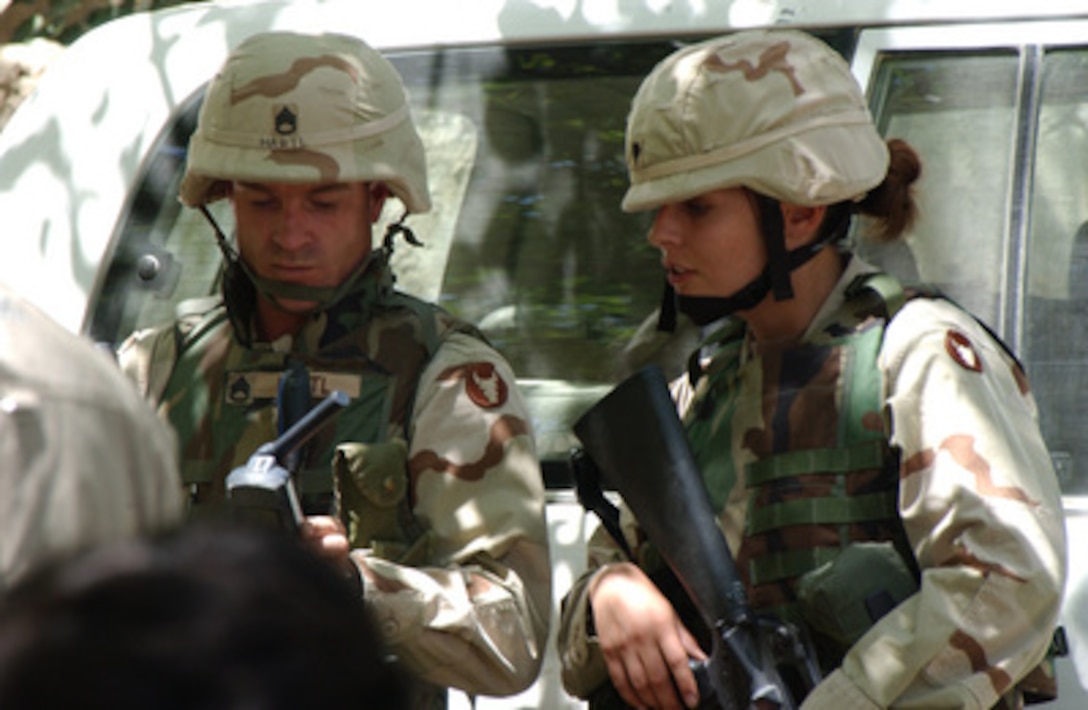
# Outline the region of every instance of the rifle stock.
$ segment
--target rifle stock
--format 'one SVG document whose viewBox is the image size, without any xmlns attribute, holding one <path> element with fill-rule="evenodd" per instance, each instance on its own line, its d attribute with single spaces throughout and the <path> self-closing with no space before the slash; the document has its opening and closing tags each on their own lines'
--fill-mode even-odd
<svg viewBox="0 0 1088 710">
<path fill-rule="evenodd" d="M 651 542 L 656 546 L 713 633 L 709 675 L 719 705 L 723 708 L 744 708 L 770 704 L 780 708 L 794 708 L 820 678 L 815 657 L 799 629 L 774 618 L 754 615 L 748 603 L 746 591 L 709 499 L 663 375 L 657 366 L 641 370 L 622 382 L 578 420 L 573 428 L 602 483 L 620 493 Z"/>
</svg>

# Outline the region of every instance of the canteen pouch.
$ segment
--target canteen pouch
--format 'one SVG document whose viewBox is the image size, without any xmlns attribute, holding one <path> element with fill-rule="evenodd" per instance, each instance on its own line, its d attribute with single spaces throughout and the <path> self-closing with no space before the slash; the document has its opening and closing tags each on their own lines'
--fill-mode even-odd
<svg viewBox="0 0 1088 710">
<path fill-rule="evenodd" d="M 891 542 L 860 542 L 848 545 L 835 559 L 803 575 L 798 582 L 797 591 L 800 612 L 811 629 L 839 644 L 844 651 L 850 647 L 885 614 L 918 590 L 917 578 Z"/>
<path fill-rule="evenodd" d="M 346 528 L 351 548 L 369 548 L 374 555 L 402 564 L 422 564 L 426 559 L 429 536 L 423 533 L 410 508 L 407 463 L 407 445 L 404 440 L 397 439 L 387 442 L 372 444 L 350 442 L 337 445 L 332 463 L 337 511 Z"/>
</svg>

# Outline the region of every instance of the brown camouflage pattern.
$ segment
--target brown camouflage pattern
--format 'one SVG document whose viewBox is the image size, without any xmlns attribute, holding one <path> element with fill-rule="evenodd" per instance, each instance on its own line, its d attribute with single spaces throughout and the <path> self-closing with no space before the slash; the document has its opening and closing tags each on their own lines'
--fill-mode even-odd
<svg viewBox="0 0 1088 710">
<path fill-rule="evenodd" d="M 859 198 L 881 182 L 886 175 L 889 157 L 885 142 L 872 123 L 865 96 L 842 56 L 812 34 L 783 28 L 768 30 L 747 30 L 686 45 L 659 63 L 641 84 L 633 100 L 625 135 L 625 159 L 631 182 L 620 207 L 629 212 L 653 209 L 667 203 L 679 202 L 716 189 L 743 186 L 785 202 L 804 205 L 826 205 Z"/>
<path fill-rule="evenodd" d="M 328 513 L 338 502 L 351 508 L 341 512 L 355 545 L 351 556 L 361 570 L 367 600 L 398 657 L 420 681 L 418 707 L 443 707 L 446 687 L 457 687 L 471 694 L 506 695 L 525 689 L 538 675 L 547 636 L 550 605 L 550 575 L 542 483 L 527 410 L 508 364 L 469 328 L 433 306 L 381 289 L 365 290 L 377 281 L 364 279 L 364 289 L 315 317 L 290 343 L 240 345 L 218 305 L 190 329 L 159 403 L 159 413 L 174 425 L 182 442 L 182 468 L 203 481 L 197 485 L 197 512 L 222 500 L 225 475 L 246 461 L 258 445 L 275 438 L 276 406 L 266 380 L 283 372 L 289 359 L 308 366 L 315 404 L 329 381 L 346 382 L 355 388 L 351 404 L 305 448 L 300 483 L 310 513 Z M 156 349 L 175 338 L 174 326 L 134 334 L 120 350 L 125 369 L 149 392 L 157 391 L 149 373 L 167 369 L 154 364 Z M 465 379 L 448 376 L 457 371 L 491 373 L 506 393 L 502 401 L 483 408 L 470 396 Z M 429 348 L 425 333 L 431 328 L 437 339 Z M 340 487 L 333 484 L 333 458 Z"/>
<path fill-rule="evenodd" d="M 1064 526 L 1059 488 L 1038 428 L 1034 403 L 1013 360 L 972 317 L 945 301 L 918 297 L 904 306 L 887 326 L 876 365 L 890 434 L 886 443 L 901 453 L 898 507 L 909 546 L 921 569 L 921 588 L 883 617 L 846 653 L 841 663 L 806 699 L 802 708 L 856 708 L 1017 707 L 1033 694 L 1043 697 L 1054 690 L 1045 665 L 1039 670 L 1054 631 L 1066 570 Z M 710 410 L 710 418 L 732 422 L 727 459 L 704 470 L 712 498 L 721 511 L 719 522 L 736 554 L 745 540 L 748 499 L 743 478 L 746 466 L 758 458 L 751 447 L 766 447 L 776 406 L 765 408 L 765 380 L 747 348 L 727 347 L 705 369 L 711 373 L 722 367 L 722 360 L 737 359 L 746 366 Z M 591 540 L 588 572 L 575 583 L 562 605 L 558 641 L 564 684 L 571 693 L 587 698 L 608 676 L 595 640 L 586 636 L 586 588 L 594 572 L 623 555 L 602 529 Z M 826 344 L 826 332 L 837 330 L 847 286 L 869 268 L 855 258 L 805 335 L 804 342 Z M 945 339 L 952 330 L 964 335 L 981 360 L 979 370 L 962 366 L 945 348 Z M 704 404 L 708 377 L 693 387 L 679 379 L 674 393 L 682 412 L 695 412 Z M 625 508 L 621 519 L 630 544 L 640 540 L 636 523 Z M 869 483 L 864 473 L 855 483 L 863 487 Z M 790 421 L 790 433 L 802 424 Z M 788 412 L 799 417 L 804 408 Z"/>
<path fill-rule="evenodd" d="M 428 211 L 430 204 L 424 149 L 412 119 L 403 84 L 394 67 L 382 55 L 357 37 L 334 34 L 311 35 L 291 32 L 263 32 L 245 39 L 228 57 L 207 92 L 188 151 L 186 170 L 178 195 L 183 203 L 195 207 L 226 197 L 225 183 L 234 180 L 281 182 L 383 182 L 412 214 Z"/>
<path fill-rule="evenodd" d="M 833 345 L 812 345 L 763 353 L 762 358 L 750 360 L 744 366 L 759 367 L 762 384 L 762 422 L 775 422 L 772 427 L 747 429 L 743 438 L 745 448 L 758 460 L 765 463 L 782 453 L 812 450 L 840 449 L 866 441 L 880 441 L 886 437 L 878 397 L 869 402 L 850 401 L 852 412 L 843 411 L 852 385 L 848 372 L 857 356 L 844 335 Z M 902 528 L 893 505 L 883 510 L 881 516 L 851 523 L 817 520 L 802 524 L 793 521 L 757 532 L 749 525 L 736 560 L 749 588 L 750 601 L 755 609 L 779 607 L 795 603 L 796 576 L 766 581 L 752 579 L 751 563 L 785 550 L 840 549 L 851 542 L 903 540 Z M 896 453 L 884 446 L 881 466 L 847 470 L 841 473 L 823 472 L 817 468 L 799 475 L 780 478 L 758 485 L 749 483 L 748 516 L 800 502 L 841 497 L 855 500 L 867 495 L 894 492 L 898 483 L 898 460 Z M 720 435 L 716 427 L 692 422 L 688 431 L 694 447 L 705 455 L 728 450 L 713 444 Z M 849 415 L 855 417 L 854 428 L 863 432 L 857 439 L 846 437 L 844 422 Z M 879 339 L 881 326 L 869 322 L 860 337 Z M 711 378 L 710 387 L 715 379 L 725 376 L 721 371 Z M 718 426 L 727 426 L 730 422 L 717 422 Z"/>
</svg>

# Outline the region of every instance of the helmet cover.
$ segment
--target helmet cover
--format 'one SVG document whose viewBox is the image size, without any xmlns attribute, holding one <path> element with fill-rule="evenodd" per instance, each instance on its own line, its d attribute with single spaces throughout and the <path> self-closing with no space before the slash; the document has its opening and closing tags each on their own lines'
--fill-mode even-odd
<svg viewBox="0 0 1088 710">
<path fill-rule="evenodd" d="M 625 211 L 636 212 L 691 198 L 712 190 L 742 186 L 784 202 L 812 206 L 859 199 L 885 179 L 889 159 L 886 144 L 875 129 L 861 89 L 840 54 L 812 35 L 792 30 L 749 30 L 709 40 L 680 49 L 660 62 L 641 84 L 628 117 L 625 151 L 630 183 L 621 205 Z"/>
<path fill-rule="evenodd" d="M 424 148 L 412 120 L 403 83 L 395 68 L 378 52 L 357 38 L 337 34 L 309 35 L 286 32 L 270 32 L 251 36 L 234 50 L 210 84 L 189 147 L 187 168 L 179 191 L 182 203 L 198 207 L 226 196 L 225 181 L 305 183 L 332 182 L 382 182 L 413 212 L 425 212 L 430 208 Z"/>
</svg>

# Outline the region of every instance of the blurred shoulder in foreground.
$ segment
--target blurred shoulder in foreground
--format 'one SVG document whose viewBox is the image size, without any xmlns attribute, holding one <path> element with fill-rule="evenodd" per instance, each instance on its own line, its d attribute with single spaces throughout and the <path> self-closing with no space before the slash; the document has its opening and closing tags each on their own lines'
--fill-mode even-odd
<svg viewBox="0 0 1088 710">
<path fill-rule="evenodd" d="M 0 582 L 0 594 L 38 563 L 72 549 L 162 528 L 177 522 L 183 510 L 173 434 L 145 403 L 106 352 L 55 323 L 42 312 L 0 284 Z"/>
</svg>

